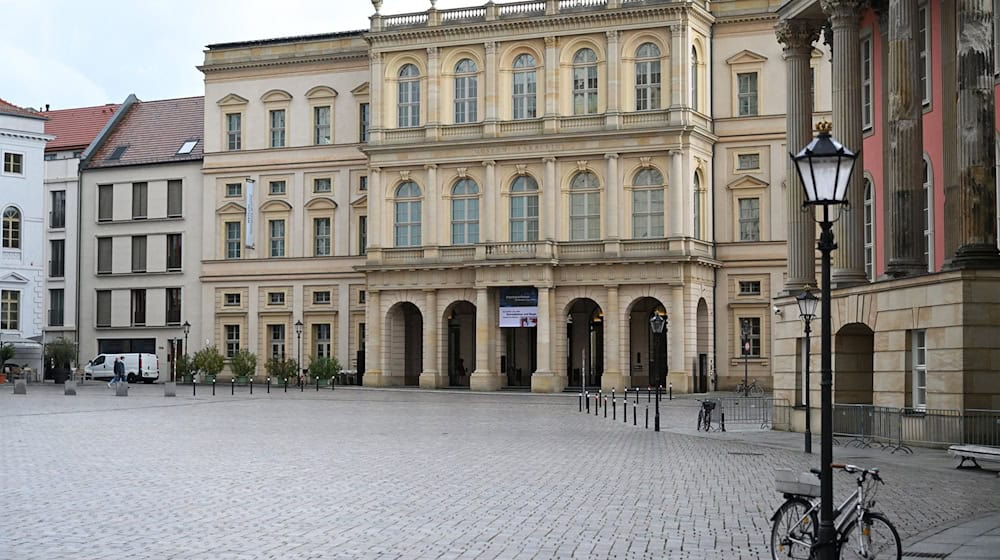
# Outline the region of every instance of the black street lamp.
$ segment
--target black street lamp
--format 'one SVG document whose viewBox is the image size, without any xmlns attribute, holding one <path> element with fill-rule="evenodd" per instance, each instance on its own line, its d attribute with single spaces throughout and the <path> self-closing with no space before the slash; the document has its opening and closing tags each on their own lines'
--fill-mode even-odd
<svg viewBox="0 0 1000 560">
<path fill-rule="evenodd" d="M 185 338 L 184 339 L 184 346 L 183 350 L 184 350 L 183 354 L 187 357 L 188 349 L 188 338 L 191 328 L 191 324 L 187 321 L 185 321 L 182 326 Z"/>
<path fill-rule="evenodd" d="M 819 560 L 835 560 L 837 552 L 833 510 L 833 485 L 831 464 L 833 459 L 832 426 L 833 422 L 832 407 L 831 290 L 831 253 L 836 247 L 833 233 L 830 207 L 847 204 L 846 194 L 857 155 L 831 137 L 832 124 L 824 122 L 815 127 L 819 135 L 797 154 L 791 156 L 804 190 L 805 198 L 804 206 L 820 206 L 823 214 L 819 220 L 821 232 L 817 246 L 821 253 L 821 486 L 821 505 L 818 538 Z"/>
<path fill-rule="evenodd" d="M 815 317 L 815 310 L 819 300 L 807 286 L 796 298 L 800 313 L 800 317 L 804 322 L 805 346 L 804 373 L 804 403 L 806 412 L 805 423 L 805 431 L 804 452 L 812 453 L 811 413 L 810 402 L 810 368 L 811 322 Z"/>
<path fill-rule="evenodd" d="M 748 367 L 751 350 L 751 341 L 752 329 L 750 319 L 741 319 L 741 349 L 744 359 L 745 364 L 743 385 L 744 391 L 744 397 L 749 396 L 748 371 Z"/>
<path fill-rule="evenodd" d="M 303 372 L 301 356 L 302 352 L 301 337 L 304 326 L 301 320 L 297 320 L 294 325 L 297 336 L 297 358 L 298 356 L 297 366 L 299 370 L 297 377 L 300 385 L 304 384 L 303 376 Z"/>
<path fill-rule="evenodd" d="M 655 311 L 650 319 L 650 325 L 653 332 L 657 335 L 663 334 L 666 330 L 667 324 L 667 318 Z M 659 406 L 660 396 L 661 378 L 656 381 L 656 396 L 654 422 L 654 431 L 660 432 L 660 417 Z M 664 371 L 663 379 L 665 379 L 666 371 Z M 664 370 L 667 364 L 664 361 Z"/>
</svg>

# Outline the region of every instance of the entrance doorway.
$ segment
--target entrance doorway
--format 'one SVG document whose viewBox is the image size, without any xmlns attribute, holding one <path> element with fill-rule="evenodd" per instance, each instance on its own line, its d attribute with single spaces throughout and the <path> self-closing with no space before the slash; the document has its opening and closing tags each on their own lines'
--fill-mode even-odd
<svg viewBox="0 0 1000 560">
<path fill-rule="evenodd" d="M 590 299 L 578 299 L 571 304 L 566 319 L 568 349 L 567 356 L 568 386 L 580 387 L 584 381 L 587 387 L 600 387 L 603 370 L 604 354 L 603 311 L 597 303 Z"/>
<path fill-rule="evenodd" d="M 504 353 L 501 357 L 501 369 L 506 375 L 507 387 L 514 388 L 522 388 L 531 389 L 531 374 L 536 370 L 537 362 L 536 348 L 537 340 L 537 327 L 503 327 L 502 331 L 504 339 Z"/>
<path fill-rule="evenodd" d="M 629 337 L 631 386 L 636 387 L 666 385 L 666 375 L 668 367 L 667 334 L 671 326 L 668 322 L 662 333 L 654 333 L 650 321 L 656 314 L 667 318 L 665 308 L 658 299 L 650 297 L 644 297 L 634 302 L 629 313 Z"/>
<path fill-rule="evenodd" d="M 475 342 L 475 306 L 467 301 L 459 301 L 449 306 L 445 313 L 445 318 L 447 326 L 447 342 L 446 367 L 449 387 L 469 387 L 471 374 L 475 366 L 476 347 Z"/>
<path fill-rule="evenodd" d="M 386 335 L 386 347 L 388 351 L 387 363 L 389 376 L 397 378 L 396 384 L 401 377 L 403 386 L 418 386 L 420 374 L 422 370 L 423 342 L 423 322 L 421 312 L 413 303 L 403 302 L 392 307 L 388 313 Z"/>
</svg>

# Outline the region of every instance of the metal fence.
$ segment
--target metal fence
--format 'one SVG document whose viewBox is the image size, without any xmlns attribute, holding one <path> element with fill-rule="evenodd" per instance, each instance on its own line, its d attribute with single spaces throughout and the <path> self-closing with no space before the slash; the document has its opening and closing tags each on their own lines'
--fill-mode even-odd
<svg viewBox="0 0 1000 560">
<path fill-rule="evenodd" d="M 953 444 L 974 444 L 995 446 L 1000 445 L 1000 411 L 988 410 L 919 409 L 850 404 L 833 404 L 833 429 L 835 441 L 846 446 L 867 447 L 876 447 L 894 452 L 899 451 L 910 452 L 909 445 L 934 446 L 945 446 Z"/>
<path fill-rule="evenodd" d="M 720 412 L 725 415 L 725 425 L 736 425 L 743 424 L 756 425 L 761 428 L 789 429 L 789 408 L 787 400 L 768 396 L 750 397 L 739 397 L 714 397 L 710 400 L 716 401 Z"/>
</svg>

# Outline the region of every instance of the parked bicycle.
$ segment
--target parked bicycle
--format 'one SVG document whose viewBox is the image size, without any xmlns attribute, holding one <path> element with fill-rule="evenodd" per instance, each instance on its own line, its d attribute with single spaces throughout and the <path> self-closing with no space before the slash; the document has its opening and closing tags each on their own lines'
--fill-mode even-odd
<svg viewBox="0 0 1000 560">
<path fill-rule="evenodd" d="M 703 429 L 707 432 L 711 430 L 712 418 L 712 414 L 717 405 L 717 402 L 713 400 L 704 400 L 698 399 L 702 406 L 699 408 L 697 430 L 699 431 Z"/>
<path fill-rule="evenodd" d="M 759 396 L 763 394 L 764 390 L 762 386 L 758 384 L 757 380 L 753 379 L 748 385 L 741 381 L 737 384 L 735 391 L 736 395 L 744 395 L 748 394 L 754 396 Z"/>
<path fill-rule="evenodd" d="M 834 510 L 837 557 L 869 560 L 886 559 L 902 560 L 902 550 L 900 538 L 896 529 L 884 514 L 874 511 L 876 488 L 884 482 L 877 468 L 867 469 L 847 464 L 832 464 L 831 467 L 856 475 L 857 489 Z M 818 533 L 820 501 L 819 470 L 810 469 L 815 478 L 805 474 L 792 482 L 779 478 L 776 485 L 786 499 L 772 517 L 771 547 L 773 560 L 788 559 L 806 560 L 812 557 L 818 545 Z"/>
</svg>

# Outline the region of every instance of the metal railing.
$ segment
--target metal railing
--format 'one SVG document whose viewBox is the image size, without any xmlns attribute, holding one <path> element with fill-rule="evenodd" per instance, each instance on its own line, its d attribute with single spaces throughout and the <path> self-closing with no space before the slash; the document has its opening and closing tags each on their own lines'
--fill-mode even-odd
<svg viewBox="0 0 1000 560">
<path fill-rule="evenodd" d="M 910 452 L 910 445 L 941 447 L 953 444 L 973 444 L 993 446 L 1000 446 L 1000 411 L 992 410 L 919 409 L 890 407 L 862 404 L 833 404 L 833 432 L 836 442 L 843 445 L 863 448 L 874 447 L 894 452 L 899 451 Z"/>
<path fill-rule="evenodd" d="M 772 428 L 779 429 L 789 429 L 789 412 L 790 408 L 787 400 L 769 396 L 747 397 L 712 397 L 718 404 L 719 413 L 724 414 L 725 425 L 749 424 L 758 426 L 762 429 Z"/>
</svg>

